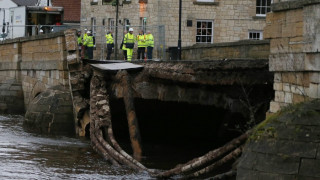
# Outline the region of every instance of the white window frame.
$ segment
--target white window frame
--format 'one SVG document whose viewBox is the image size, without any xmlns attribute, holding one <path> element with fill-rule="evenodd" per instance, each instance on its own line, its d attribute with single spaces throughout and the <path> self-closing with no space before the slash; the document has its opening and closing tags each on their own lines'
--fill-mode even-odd
<svg viewBox="0 0 320 180">
<path fill-rule="evenodd" d="M 261 30 L 249 30 L 248 35 L 248 39 L 253 40 L 263 40 L 263 31 Z M 252 38 L 254 37 L 250 38 L 250 34 L 259 34 L 259 38 Z"/>
<path fill-rule="evenodd" d="M 113 32 L 114 32 L 115 26 L 115 19 L 113 18 L 109 18 L 108 21 L 108 29 L 112 31 Z"/>
<path fill-rule="evenodd" d="M 201 21 L 201 19 L 196 21 L 196 43 L 214 43 L 213 42 L 214 26 L 214 20 L 206 20 L 202 19 Z M 207 42 L 201 42 L 202 37 L 211 37 L 211 42 L 205 41 Z M 211 28 L 208 27 L 202 27 L 202 23 L 212 23 Z M 203 33 L 209 33 L 208 29 L 209 30 L 211 29 L 211 35 L 203 35 Z M 199 21 L 201 23 L 201 27 L 199 29 L 198 26 Z M 201 38 L 200 41 L 200 42 L 197 41 L 198 37 Z M 200 30 L 200 35 L 199 33 Z"/>
<path fill-rule="evenodd" d="M 143 18 L 145 17 L 141 17 L 140 20 L 140 29 L 144 31 L 145 34 L 146 32 L 146 20 L 148 20 Z"/>
<path fill-rule="evenodd" d="M 257 1 L 261 1 L 260 2 L 262 5 L 263 1 L 266 1 L 266 3 L 267 5 L 267 1 L 269 1 L 269 0 L 260 0 L 256 0 L 256 16 L 265 17 L 267 13 L 271 11 L 271 4 L 273 3 L 273 0 L 270 0 L 270 1 L 270 6 L 266 5 L 266 6 L 260 5 L 262 6 L 258 6 L 258 5 Z M 261 13 L 261 9 L 265 9 L 265 14 L 263 14 Z M 257 12 L 257 9 L 260 8 L 260 13 Z M 269 7 L 270 11 L 267 11 L 267 10 Z"/>
<path fill-rule="evenodd" d="M 91 19 L 91 30 L 92 36 L 95 36 L 96 34 L 96 19 L 97 18 L 93 17 Z"/>
<path fill-rule="evenodd" d="M 124 20 L 124 30 L 128 31 L 130 27 L 129 19 L 125 18 L 124 18 L 123 22 Z"/>
</svg>

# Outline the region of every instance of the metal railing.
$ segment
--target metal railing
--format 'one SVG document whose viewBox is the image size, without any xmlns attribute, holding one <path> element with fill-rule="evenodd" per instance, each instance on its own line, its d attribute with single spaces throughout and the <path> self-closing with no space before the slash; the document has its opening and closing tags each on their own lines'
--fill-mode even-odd
<svg viewBox="0 0 320 180">
<path fill-rule="evenodd" d="M 91 31 L 93 36 L 95 40 L 94 51 L 94 59 L 106 60 L 107 51 L 106 40 L 105 36 L 108 31 L 112 31 L 115 45 L 114 50 L 111 57 L 113 59 L 120 60 L 124 59 L 123 51 L 120 48 L 124 35 L 124 32 L 128 31 L 129 27 L 134 29 L 134 35 L 138 35 L 140 30 L 144 30 L 145 35 L 146 31 L 150 31 L 154 38 L 153 60 L 162 60 L 166 58 L 165 29 L 165 25 L 157 26 L 118 26 L 117 35 L 116 34 L 116 26 L 90 26 L 68 25 L 59 25 L 61 26 L 53 25 L 40 25 L 10 26 L 6 26 L 0 25 L 0 30 L 2 30 L 0 33 L 0 40 L 11 39 L 21 37 L 36 36 L 42 34 L 46 34 L 53 33 L 66 30 L 67 29 L 75 29 L 79 31 L 83 34 L 85 33 L 85 29 Z M 133 55 L 133 59 L 137 59 L 137 44 L 136 42 Z M 3 28 L 5 31 L 3 33 Z M 114 54 L 117 52 L 117 55 Z"/>
</svg>

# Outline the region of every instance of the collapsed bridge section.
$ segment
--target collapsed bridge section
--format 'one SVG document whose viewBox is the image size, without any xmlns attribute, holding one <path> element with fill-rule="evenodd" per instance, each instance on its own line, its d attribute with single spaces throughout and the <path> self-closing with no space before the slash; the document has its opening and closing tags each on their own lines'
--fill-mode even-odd
<svg viewBox="0 0 320 180">
<path fill-rule="evenodd" d="M 90 133 L 95 149 L 108 159 L 115 164 L 129 164 L 135 169 L 149 170 L 136 161 L 140 159 L 145 142 L 165 142 L 173 144 L 184 142 L 188 142 L 197 146 L 197 141 L 205 139 L 212 144 L 207 147 L 207 151 L 220 145 L 239 135 L 258 122 L 264 119 L 264 115 L 268 108 L 268 103 L 272 97 L 272 86 L 273 76 L 268 71 L 268 64 L 266 60 L 224 60 L 220 61 L 190 61 L 168 62 L 135 62 L 139 65 L 143 65 L 144 69 L 136 70 L 121 69 L 116 70 L 101 68 L 101 65 L 94 65 L 91 81 L 90 98 Z M 124 152 L 116 142 L 114 137 L 121 138 L 130 136 L 133 151 L 134 159 L 126 153 L 121 155 Z M 212 139 L 218 139 L 222 142 L 213 142 Z M 124 125 L 127 120 L 129 125 Z"/>
</svg>

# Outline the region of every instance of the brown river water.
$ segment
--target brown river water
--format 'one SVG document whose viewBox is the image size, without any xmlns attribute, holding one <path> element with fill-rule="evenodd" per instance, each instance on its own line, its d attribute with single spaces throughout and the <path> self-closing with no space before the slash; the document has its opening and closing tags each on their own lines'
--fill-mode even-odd
<svg viewBox="0 0 320 180">
<path fill-rule="evenodd" d="M 23 116 L 0 115 L 0 179 L 84 179 L 131 179 L 152 179 L 147 173 L 143 172 L 138 173 L 124 167 L 114 167 L 110 165 L 91 149 L 90 140 L 68 137 L 56 137 L 40 135 L 26 132 L 22 127 L 23 121 Z"/>
</svg>

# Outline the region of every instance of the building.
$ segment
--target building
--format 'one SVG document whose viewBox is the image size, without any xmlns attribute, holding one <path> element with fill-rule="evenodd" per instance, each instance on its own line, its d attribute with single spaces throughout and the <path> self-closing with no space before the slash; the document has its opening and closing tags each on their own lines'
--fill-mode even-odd
<svg viewBox="0 0 320 180">
<path fill-rule="evenodd" d="M 263 39 L 263 29 L 265 26 L 265 17 L 267 12 L 269 12 L 272 0 L 182 0 L 182 46 L 191 46 L 198 43 L 211 43 L 230 42 L 247 39 Z M 160 37 L 156 40 L 160 41 L 160 38 L 164 38 L 165 47 L 177 46 L 178 39 L 179 5 L 179 0 L 120 0 L 118 26 L 123 27 L 129 25 L 137 29 L 146 29 L 157 26 L 164 25 L 165 31 L 165 37 Z M 99 40 L 100 33 L 96 27 L 105 26 L 112 30 L 115 25 L 116 13 L 115 0 L 81 0 L 81 25 L 91 28 Z M 152 28 L 153 33 L 159 30 Z M 122 39 L 122 35 L 120 31 L 121 36 L 117 35 Z M 137 34 L 137 30 L 133 33 Z"/>
<path fill-rule="evenodd" d="M 57 7 L 63 7 L 64 9 L 64 15 L 62 20 L 63 24 L 68 25 L 78 25 L 80 24 L 80 20 L 81 2 L 78 0 L 51 0 L 52 2 L 52 6 Z"/>
</svg>

